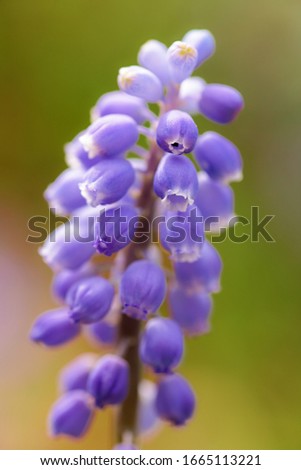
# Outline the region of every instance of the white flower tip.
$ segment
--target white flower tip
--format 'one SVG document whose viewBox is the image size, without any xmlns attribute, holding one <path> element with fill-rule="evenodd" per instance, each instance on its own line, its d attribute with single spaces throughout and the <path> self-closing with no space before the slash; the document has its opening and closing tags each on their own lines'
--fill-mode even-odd
<svg viewBox="0 0 301 470">
<path fill-rule="evenodd" d="M 167 209 L 168 210 L 170 210 L 184 212 L 187 210 L 188 206 L 194 203 L 194 199 L 189 196 L 189 195 L 182 193 L 179 191 L 176 192 L 171 190 L 168 190 L 165 196 L 162 200 L 162 202 Z"/>
<path fill-rule="evenodd" d="M 88 152 L 88 156 L 90 159 L 94 158 L 100 154 L 100 149 L 94 144 L 92 135 L 85 134 L 80 137 L 79 136 L 79 141 L 83 147 L 86 152 Z"/>
</svg>

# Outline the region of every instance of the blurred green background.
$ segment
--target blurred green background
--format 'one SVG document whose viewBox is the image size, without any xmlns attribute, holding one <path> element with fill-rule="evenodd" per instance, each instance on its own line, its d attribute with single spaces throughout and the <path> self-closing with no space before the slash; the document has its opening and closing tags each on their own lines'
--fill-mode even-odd
<svg viewBox="0 0 301 470">
<path fill-rule="evenodd" d="M 0 0 L 0 15 L 1 189 L 0 205 L 1 215 L 1 314 L 0 353 L 1 380 L 0 397 L 0 447 L 4 449 L 110 448 L 113 429 L 110 412 L 100 413 L 88 436 L 80 442 L 47 439 L 45 423 L 47 412 L 56 395 L 56 375 L 61 367 L 77 353 L 90 348 L 84 339 L 62 349 L 51 352 L 30 344 L 27 339 L 28 330 L 36 314 L 55 305 L 49 293 L 51 273 L 38 257 L 36 245 L 26 243 L 28 217 L 48 212 L 41 193 L 64 167 L 63 145 L 88 124 L 88 111 L 101 93 L 116 88 L 116 77 L 119 66 L 134 64 L 139 46 L 149 38 L 156 38 L 169 44 L 194 27 L 210 29 L 217 39 L 217 54 L 198 71 L 209 82 L 223 82 L 238 88 L 245 96 L 246 108 L 238 121 L 220 131 L 238 145 L 244 157 L 246 179 L 235 187 L 237 213 L 248 216 L 252 205 L 258 205 L 262 214 L 277 215 L 269 227 L 276 243 L 247 243 L 239 245 L 227 241 L 219 247 L 224 260 L 223 290 L 215 299 L 212 334 L 189 341 L 181 372 L 191 380 L 198 396 L 198 411 L 195 419 L 184 429 L 164 428 L 161 434 L 143 444 L 145 448 L 168 449 L 301 449 L 301 378 L 300 237 L 301 61 L 301 4 L 299 0 L 156 0 L 145 2 L 134 0 L 105 2 L 101 0 Z M 199 119 L 199 130 L 217 127 Z"/>
</svg>

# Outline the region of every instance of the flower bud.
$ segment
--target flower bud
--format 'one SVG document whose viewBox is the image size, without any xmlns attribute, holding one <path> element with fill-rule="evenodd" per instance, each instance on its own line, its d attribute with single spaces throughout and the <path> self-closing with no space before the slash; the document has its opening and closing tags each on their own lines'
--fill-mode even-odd
<svg viewBox="0 0 301 470">
<path fill-rule="evenodd" d="M 65 303 L 66 296 L 69 289 L 73 285 L 78 281 L 87 277 L 89 277 L 95 274 L 95 265 L 88 263 L 76 270 L 64 270 L 57 273 L 55 275 L 52 282 L 52 292 L 57 299 Z"/>
<path fill-rule="evenodd" d="M 212 34 L 207 30 L 191 30 L 184 35 L 183 41 L 192 46 L 197 50 L 197 55 L 196 68 L 198 67 L 213 55 L 215 51 L 216 47 L 215 40 Z"/>
<path fill-rule="evenodd" d="M 220 289 L 220 279 L 222 268 L 222 260 L 217 250 L 209 242 L 205 241 L 202 249 L 200 258 L 191 263 L 183 262 L 178 262 L 174 263 L 174 266 L 176 278 L 180 286 L 188 292 L 218 292 Z"/>
<path fill-rule="evenodd" d="M 101 96 L 94 107 L 91 111 L 91 115 L 93 121 L 100 117 L 110 114 L 119 114 L 128 115 L 138 123 L 136 124 L 142 124 L 149 116 L 150 112 L 145 101 L 141 99 L 118 90 L 107 93 Z"/>
<path fill-rule="evenodd" d="M 197 50 L 192 46 L 185 42 L 175 41 L 169 48 L 167 52 L 167 58 L 171 77 L 174 82 L 180 83 L 191 75 L 196 66 L 197 60 Z"/>
<path fill-rule="evenodd" d="M 61 397 L 52 407 L 49 417 L 49 429 L 52 436 L 64 435 L 76 438 L 82 437 L 87 430 L 93 415 L 93 401 L 90 395 L 83 391 L 76 390 L 68 393 Z"/>
<path fill-rule="evenodd" d="M 79 268 L 91 258 L 95 252 L 94 241 L 94 227 L 97 217 L 92 212 L 92 208 L 83 208 L 72 219 L 63 225 L 61 225 L 50 234 L 39 251 L 45 263 L 55 270 L 67 269 L 70 270 L 75 270 Z"/>
<path fill-rule="evenodd" d="M 35 320 L 30 333 L 30 338 L 32 341 L 41 343 L 49 347 L 53 347 L 61 345 L 70 341 L 78 335 L 81 329 L 69 318 L 68 311 L 65 307 L 48 311 L 42 314 Z"/>
<path fill-rule="evenodd" d="M 169 301 L 169 306 L 173 320 L 176 321 L 186 334 L 190 336 L 199 335 L 206 333 L 210 330 L 210 317 L 212 309 L 212 299 L 210 295 L 201 293 L 189 293 L 177 287 L 170 290 Z"/>
<path fill-rule="evenodd" d="M 130 66 L 128 67 L 124 67 L 119 70 L 118 81 L 118 85 L 120 89 L 129 94 L 143 99 L 149 102 L 157 102 L 163 99 L 163 86 L 158 77 L 152 72 L 143 67 L 137 66 Z"/>
<path fill-rule="evenodd" d="M 205 238 L 204 233 L 204 220 L 200 211 L 196 205 L 192 205 L 184 212 L 167 212 L 165 215 L 165 223 L 160 225 L 160 242 L 165 249 L 170 252 L 172 261 L 185 262 L 192 262 L 196 260 L 200 257 Z"/>
<path fill-rule="evenodd" d="M 221 124 L 227 124 L 234 120 L 243 108 L 244 106 L 244 101 L 242 95 L 235 89 L 229 86 L 217 84 L 210 84 L 205 86 L 199 102 L 199 111 L 207 118 L 214 122 Z"/>
<path fill-rule="evenodd" d="M 80 142 L 88 153 L 89 158 L 102 157 L 114 157 L 119 156 L 119 154 L 128 150 L 135 144 L 138 139 L 139 135 L 137 123 L 129 116 L 120 114 L 110 114 L 99 118 L 93 122 L 79 139 Z"/>
<path fill-rule="evenodd" d="M 159 121 L 156 133 L 157 144 L 166 152 L 178 155 L 185 153 L 190 153 L 194 148 L 198 135 L 198 129 L 195 123 L 189 114 L 176 110 L 172 110 L 162 115 Z"/>
<path fill-rule="evenodd" d="M 101 204 L 111 204 L 121 199 L 126 193 L 135 180 L 135 172 L 131 164 L 126 159 L 120 159 L 108 160 L 106 159 L 89 169 L 83 178 L 82 182 L 79 186 L 82 195 L 88 204 L 95 207 Z"/>
<path fill-rule="evenodd" d="M 199 103 L 201 96 L 201 94 L 206 84 L 204 80 L 199 77 L 189 77 L 182 82 L 179 89 L 179 109 L 188 113 L 193 114 L 199 114 Z"/>
<path fill-rule="evenodd" d="M 72 286 L 69 290 L 66 297 L 66 301 L 70 309 L 69 313 L 71 319 L 75 322 L 80 322 L 86 324 L 94 323 L 100 320 L 109 312 L 114 296 L 114 289 L 111 283 L 107 280 L 98 276 L 93 276 L 79 281 Z"/>
<path fill-rule="evenodd" d="M 138 55 L 138 60 L 139 64 L 149 70 L 157 76 L 163 85 L 167 85 L 169 83 L 170 79 L 168 71 L 167 52 L 167 47 L 162 43 L 156 40 L 149 40 L 141 46 Z"/>
<path fill-rule="evenodd" d="M 164 299 L 166 291 L 166 280 L 162 269 L 153 262 L 145 260 L 140 260 L 132 263 L 125 271 L 121 279 L 120 288 L 120 295 L 122 306 L 122 311 L 129 316 L 138 319 L 144 319 L 148 314 L 157 312 Z"/>
<path fill-rule="evenodd" d="M 70 142 L 66 144 L 64 149 L 65 151 L 65 158 L 66 162 L 70 168 L 77 170 L 87 170 L 100 161 L 101 161 L 101 157 L 96 157 L 92 159 L 89 158 L 88 153 L 84 148 L 81 142 L 80 143 L 80 138 L 85 135 L 85 131 L 83 131 Z"/>
<path fill-rule="evenodd" d="M 135 230 L 135 220 L 137 220 L 138 213 L 135 207 L 129 204 L 120 204 L 120 205 L 106 210 L 100 215 L 98 223 L 96 227 L 96 233 L 95 246 L 99 252 L 107 256 L 111 256 L 114 253 L 126 247 L 130 243 L 134 236 Z"/>
<path fill-rule="evenodd" d="M 127 362 L 123 358 L 113 355 L 107 354 L 100 359 L 92 371 L 88 381 L 88 390 L 95 400 L 95 405 L 99 408 L 103 408 L 108 405 L 116 405 L 121 403 L 127 396 L 129 384 L 129 367 Z"/>
<path fill-rule="evenodd" d="M 61 371 L 59 379 L 59 383 L 60 391 L 64 393 L 69 392 L 75 390 L 81 390 L 86 391 L 87 387 L 88 378 L 91 371 L 97 360 L 97 354 L 87 353 L 79 356 L 71 362 Z"/>
<path fill-rule="evenodd" d="M 154 178 L 154 191 L 162 200 L 162 201 L 168 210 L 181 211 L 185 211 L 189 205 L 193 203 L 198 191 L 198 182 L 197 173 L 193 164 L 187 157 L 183 156 L 176 157 L 171 154 L 166 154 L 161 160 L 156 171 Z"/>
<path fill-rule="evenodd" d="M 139 352 L 141 361 L 152 368 L 157 373 L 169 373 L 179 365 L 183 355 L 184 345 L 182 333 L 177 323 L 169 319 L 157 317 L 147 322 L 146 326 L 141 339 Z"/>
<path fill-rule="evenodd" d="M 235 181 L 240 181 L 242 178 L 242 159 L 238 148 L 229 140 L 215 132 L 206 132 L 198 138 L 194 151 L 195 158 L 203 170 L 208 174 L 211 179 L 225 183 L 229 183 Z"/>
<path fill-rule="evenodd" d="M 44 193 L 44 196 L 48 203 L 50 208 L 55 210 L 62 215 L 69 214 L 86 204 L 85 200 L 81 194 L 79 188 L 79 184 L 83 178 L 83 173 L 78 170 L 68 169 L 63 171 L 55 181 L 48 186 Z"/>
<path fill-rule="evenodd" d="M 195 396 L 190 385 L 184 378 L 176 374 L 164 377 L 158 386 L 156 401 L 156 408 L 160 418 L 178 426 L 183 425 L 192 417 L 195 409 Z"/>
<path fill-rule="evenodd" d="M 219 232 L 221 228 L 227 228 L 235 216 L 234 211 L 234 194 L 232 188 L 217 181 L 212 180 L 205 172 L 199 172 L 199 189 L 195 201 L 203 216 L 205 224 L 205 230 L 213 232 Z"/>
<path fill-rule="evenodd" d="M 117 339 L 117 327 L 105 320 L 89 325 L 88 329 L 89 335 L 91 339 L 102 345 L 107 345 L 107 346 L 111 345 L 115 343 Z"/>
</svg>

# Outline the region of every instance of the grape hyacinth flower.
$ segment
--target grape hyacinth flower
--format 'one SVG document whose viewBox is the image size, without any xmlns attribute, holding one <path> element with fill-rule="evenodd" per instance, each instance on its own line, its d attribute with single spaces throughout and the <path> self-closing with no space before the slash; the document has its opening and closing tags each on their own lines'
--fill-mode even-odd
<svg viewBox="0 0 301 470">
<path fill-rule="evenodd" d="M 145 260 L 140 260 L 134 262 L 127 268 L 122 277 L 120 284 L 120 295 L 122 306 L 122 311 L 126 314 L 135 318 L 145 318 L 148 314 L 156 312 L 159 308 L 164 300 L 166 288 L 166 283 L 164 274 L 161 268 L 152 262 Z"/>
<path fill-rule="evenodd" d="M 73 390 L 86 390 L 90 374 L 97 360 L 97 355 L 92 353 L 86 353 L 79 356 L 74 360 L 70 363 L 61 371 L 59 379 L 59 388 L 62 393 L 69 392 Z"/>
<path fill-rule="evenodd" d="M 159 120 L 156 134 L 157 138 L 157 144 L 166 152 L 178 155 L 185 153 L 189 153 L 194 149 L 198 134 L 198 130 L 196 125 L 190 115 L 181 111 L 173 110 L 163 114 Z"/>
<path fill-rule="evenodd" d="M 110 114 L 99 118 L 91 124 L 83 135 L 78 139 L 86 152 L 87 150 L 89 158 L 94 158 L 98 156 L 103 157 L 116 157 L 121 153 L 130 149 L 136 142 L 139 136 L 137 124 L 130 116 L 122 114 Z"/>
<path fill-rule="evenodd" d="M 156 401 L 156 407 L 158 414 L 162 420 L 165 420 L 177 426 L 184 425 L 193 415 L 195 407 L 195 396 L 188 382 L 181 376 L 174 374 L 163 378 L 159 383 Z"/>
<path fill-rule="evenodd" d="M 100 117 L 107 115 L 113 114 L 117 114 L 128 115 L 138 123 L 136 124 L 141 124 L 147 120 L 152 119 L 152 114 L 148 107 L 146 102 L 143 100 L 134 96 L 129 95 L 121 91 L 115 91 L 104 94 L 97 102 L 96 105 L 92 108 L 91 113 L 92 120 L 94 121 Z"/>
<path fill-rule="evenodd" d="M 165 213 L 165 222 L 160 227 L 160 240 L 163 248 L 165 248 L 170 254 L 171 259 L 176 262 L 187 262 L 192 263 L 201 257 L 202 249 L 205 241 L 204 228 L 204 221 L 203 216 L 198 207 L 193 204 L 188 207 L 185 212 L 178 211 L 174 212 L 170 211 Z"/>
<path fill-rule="evenodd" d="M 152 72 L 158 77 L 160 81 L 163 85 L 167 85 L 170 81 L 170 77 L 168 68 L 167 55 L 167 47 L 162 43 L 156 40 L 150 40 L 143 44 L 138 53 L 138 60 L 139 64 Z"/>
<path fill-rule="evenodd" d="M 130 243 L 132 238 L 133 238 L 135 226 L 131 222 L 136 218 L 138 213 L 135 207 L 129 204 L 121 204 L 115 207 L 111 207 L 100 214 L 95 230 L 95 237 L 94 246 L 100 254 L 101 253 L 107 256 L 111 256 L 114 253 L 126 247 Z"/>
<path fill-rule="evenodd" d="M 204 88 L 199 101 L 199 110 L 205 117 L 219 124 L 227 124 L 234 120 L 243 108 L 244 104 L 241 94 L 235 89 L 229 86 L 217 84 L 207 84 Z"/>
<path fill-rule="evenodd" d="M 74 323 L 69 317 L 67 308 L 59 308 L 48 311 L 40 315 L 36 320 L 33 325 L 30 336 L 33 341 L 41 343 L 49 347 L 54 347 L 68 342 L 77 336 L 80 331 L 79 326 Z"/>
<path fill-rule="evenodd" d="M 209 176 L 213 180 L 219 181 L 222 183 L 230 183 L 236 181 L 240 181 L 242 178 L 242 159 L 238 148 L 230 141 L 216 132 L 206 132 L 198 137 L 194 150 L 194 154 L 197 161 L 200 166 Z"/>
<path fill-rule="evenodd" d="M 88 277 L 77 282 L 69 289 L 66 298 L 66 302 L 69 307 L 69 317 L 76 323 L 86 323 L 86 324 L 98 322 L 109 312 L 114 296 L 114 287 L 109 281 L 99 276 L 94 276 L 92 277 Z"/>
<path fill-rule="evenodd" d="M 88 333 L 91 339 L 103 346 L 108 346 L 112 345 L 116 342 L 117 338 L 117 327 L 105 319 L 95 323 L 89 325 Z"/>
<path fill-rule="evenodd" d="M 189 336 L 201 335 L 207 333 L 210 329 L 210 317 L 212 310 L 212 297 L 207 293 L 198 293 L 188 292 L 182 289 L 181 286 L 171 288 L 169 296 L 169 303 L 171 316 L 175 322 L 177 322 L 184 332 Z"/>
<path fill-rule="evenodd" d="M 124 67 L 120 69 L 118 77 L 118 84 L 121 90 L 122 90 L 130 95 L 141 98 L 151 103 L 160 101 L 163 97 L 163 85 L 158 77 L 152 72 L 143 67 L 137 66 L 131 66 L 129 67 Z"/>
<path fill-rule="evenodd" d="M 192 46 L 197 50 L 197 56 L 196 67 L 198 67 L 213 55 L 215 51 L 216 46 L 215 44 L 215 40 L 212 34 L 207 30 L 191 30 L 183 37 L 183 41 Z"/>
<path fill-rule="evenodd" d="M 89 262 L 82 266 L 78 269 L 72 270 L 64 269 L 55 274 L 53 278 L 52 285 L 52 293 L 59 301 L 64 302 L 69 289 L 78 281 L 96 274 L 96 266 Z"/>
<path fill-rule="evenodd" d="M 179 108 L 184 111 L 193 115 L 198 114 L 199 110 L 198 107 L 198 103 L 201 97 L 201 94 L 206 84 L 204 80 L 199 77 L 189 77 L 182 82 L 179 89 Z"/>
<path fill-rule="evenodd" d="M 170 47 L 167 52 L 167 58 L 168 62 L 169 70 L 172 80 L 176 83 L 180 83 L 191 75 L 196 66 L 198 54 L 196 49 L 192 46 L 187 43 L 180 41 L 175 41 Z"/>
<path fill-rule="evenodd" d="M 183 337 L 180 329 L 176 323 L 170 319 L 158 317 L 150 320 L 146 326 L 140 342 L 140 355 L 141 361 L 149 366 L 157 373 L 168 373 L 178 366 L 182 358 L 184 346 Z"/>
<path fill-rule="evenodd" d="M 84 435 L 91 421 L 93 414 L 93 401 L 91 397 L 86 391 L 76 390 L 63 395 L 54 405 L 50 413 L 49 420 L 49 430 L 51 435 L 54 436 L 63 435 L 78 438 Z"/>
<path fill-rule="evenodd" d="M 135 173 L 131 164 L 126 159 L 113 159 L 115 160 L 106 159 L 89 169 L 83 177 L 82 175 L 82 182 L 78 184 L 80 190 L 87 203 L 93 207 L 100 205 L 110 204 L 118 201 L 125 195 L 134 182 L 135 178 Z"/>
<path fill-rule="evenodd" d="M 85 205 L 85 200 L 80 192 L 79 185 L 82 181 L 83 177 L 83 173 L 79 170 L 67 169 L 51 184 L 47 188 L 44 195 L 51 209 L 55 209 L 61 215 L 70 214 Z"/>
<path fill-rule="evenodd" d="M 91 123 L 65 146 L 65 159 L 68 167 L 44 192 L 50 207 L 69 217 L 65 224 L 58 226 L 47 238 L 40 250 L 43 259 L 53 271 L 52 292 L 59 306 L 40 315 L 33 324 L 30 335 L 33 341 L 51 348 L 58 347 L 83 335 L 97 353 L 86 350 L 63 369 L 59 377 L 60 398 L 52 407 L 49 418 L 50 433 L 54 436 L 80 437 L 85 435 L 95 414 L 110 406 L 116 407 L 116 437 L 111 447 L 118 450 L 135 450 L 139 448 L 139 437 L 159 431 L 159 424 L 166 422 L 176 426 L 185 425 L 193 416 L 197 402 L 192 387 L 176 370 L 183 365 L 184 337 L 199 336 L 209 332 L 213 306 L 212 295 L 220 290 L 222 261 L 216 247 L 207 240 L 207 232 L 227 228 L 234 214 L 234 194 L 229 184 L 242 178 L 242 161 L 238 147 L 217 132 L 207 131 L 197 125 L 199 115 L 219 124 L 227 124 L 235 119 L 244 106 L 242 95 L 235 89 L 226 85 L 209 83 L 192 73 L 215 53 L 215 39 L 209 31 L 201 29 L 188 31 L 181 40 L 166 45 L 156 40 L 146 41 L 138 51 L 138 64 L 120 68 L 117 79 L 119 89 L 106 93 L 98 99 L 91 113 Z M 111 354 L 104 353 L 106 347 Z"/>
<path fill-rule="evenodd" d="M 224 184 L 210 178 L 206 172 L 199 172 L 199 186 L 198 193 L 195 200 L 195 204 L 203 215 L 206 231 L 219 232 L 221 228 L 227 228 L 234 219 L 235 215 L 234 210 L 234 194 L 232 188 L 226 184 Z"/>
<path fill-rule="evenodd" d="M 198 191 L 198 180 L 197 173 L 193 164 L 187 157 L 183 156 L 176 158 L 170 153 L 163 157 L 159 164 L 154 177 L 154 192 L 161 198 L 167 209 L 176 211 L 178 210 L 183 212 L 186 211 L 188 205 L 193 203 Z"/>
<path fill-rule="evenodd" d="M 112 355 L 104 355 L 98 362 L 91 372 L 87 385 L 87 389 L 95 401 L 95 405 L 99 408 L 102 408 L 108 405 L 115 405 L 120 403 L 125 399 L 128 392 L 129 372 L 127 362 L 122 358 Z"/>
<path fill-rule="evenodd" d="M 218 251 L 214 248 L 215 247 L 206 240 L 201 251 L 201 256 L 194 262 L 174 262 L 175 277 L 179 285 L 188 292 L 202 292 L 215 293 L 220 291 L 220 280 L 222 268 L 222 261 Z"/>
</svg>

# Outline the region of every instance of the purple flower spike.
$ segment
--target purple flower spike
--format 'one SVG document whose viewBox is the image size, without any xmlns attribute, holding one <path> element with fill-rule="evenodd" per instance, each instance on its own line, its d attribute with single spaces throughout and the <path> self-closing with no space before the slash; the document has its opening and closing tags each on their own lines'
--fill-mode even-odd
<svg viewBox="0 0 301 470">
<path fill-rule="evenodd" d="M 74 360 L 64 367 L 60 374 L 59 381 L 59 387 L 61 392 L 65 393 L 74 390 L 82 390 L 86 391 L 89 376 L 92 369 L 95 364 L 97 359 L 97 354 L 87 353 L 79 356 Z"/>
<path fill-rule="evenodd" d="M 163 378 L 163 380 L 159 383 L 156 401 L 156 405 L 157 411 L 161 419 L 168 421 L 177 426 L 184 425 L 193 415 L 195 408 L 195 396 L 188 382 L 184 378 L 179 375 L 170 375 Z"/>
<path fill-rule="evenodd" d="M 154 191 L 161 199 L 167 209 L 177 211 L 185 211 L 189 205 L 193 203 L 198 191 L 198 180 L 197 173 L 193 164 L 188 158 L 184 156 L 176 157 L 171 154 L 167 154 L 161 160 L 156 171 L 154 179 Z"/>
<path fill-rule="evenodd" d="M 189 77 L 181 83 L 179 91 L 179 107 L 181 110 L 191 114 L 198 114 L 199 112 L 198 104 L 203 90 L 206 84 L 206 83 L 202 78 L 198 77 Z"/>
<path fill-rule="evenodd" d="M 208 174 L 210 178 L 225 183 L 229 183 L 235 181 L 240 181 L 242 178 L 242 159 L 238 148 L 230 141 L 216 132 L 206 132 L 198 138 L 194 151 L 195 158 L 203 170 Z"/>
<path fill-rule="evenodd" d="M 63 435 L 78 438 L 82 437 L 88 429 L 90 423 L 93 415 L 93 400 L 89 394 L 83 391 L 76 390 L 78 391 L 72 391 L 61 397 L 52 407 L 49 417 L 49 426 L 50 434 L 53 436 Z"/>
<path fill-rule="evenodd" d="M 69 313 L 71 318 L 74 322 L 78 322 L 86 324 L 94 323 L 100 320 L 109 312 L 114 296 L 114 289 L 111 283 L 107 280 L 98 276 L 90 277 L 81 280 L 71 287 L 66 296 L 66 301 L 70 309 Z"/>
<path fill-rule="evenodd" d="M 148 119 L 150 112 L 144 100 L 143 99 L 132 96 L 121 91 L 112 91 L 101 96 L 92 110 L 91 113 L 93 121 L 100 117 L 110 114 L 122 114 L 127 115 L 134 119 L 138 124 L 142 124 L 146 120 Z"/>
<path fill-rule="evenodd" d="M 118 81 L 118 85 L 120 89 L 129 94 L 143 99 L 149 102 L 153 103 L 162 100 L 163 96 L 163 86 L 158 77 L 152 72 L 143 67 L 137 66 L 131 66 L 129 67 L 124 67 L 119 70 Z"/>
<path fill-rule="evenodd" d="M 200 113 L 210 120 L 220 124 L 227 124 L 234 120 L 243 108 L 244 106 L 244 101 L 242 95 L 235 89 L 229 86 L 217 84 L 210 84 L 205 86 L 199 102 L 199 109 Z"/>
<path fill-rule="evenodd" d="M 114 157 L 119 156 L 119 154 L 128 150 L 135 144 L 138 139 L 139 135 L 137 123 L 129 116 L 121 114 L 111 114 L 99 118 L 91 124 L 91 125 L 79 139 L 80 142 L 88 153 L 89 158 L 102 157 Z"/>
<path fill-rule="evenodd" d="M 185 153 L 190 153 L 194 148 L 198 135 L 198 128 L 190 115 L 184 112 L 176 110 L 172 110 L 162 115 L 158 124 L 156 137 L 157 143 L 164 151 L 177 155 Z"/>
<path fill-rule="evenodd" d="M 121 403 L 127 397 L 129 382 L 129 368 L 127 363 L 123 358 L 109 354 L 102 357 L 97 363 L 90 375 L 88 383 L 88 390 L 95 400 L 95 405 L 99 408 L 103 408 L 108 405 L 116 405 Z"/>
<path fill-rule="evenodd" d="M 139 64 L 154 73 L 159 79 L 163 85 L 167 85 L 169 83 L 170 79 L 168 68 L 167 55 L 167 47 L 162 43 L 156 40 L 149 40 L 141 46 L 138 55 L 138 60 Z"/>
<path fill-rule="evenodd" d="M 200 258 L 192 263 L 182 262 L 183 263 L 175 262 L 174 266 L 176 278 L 180 286 L 188 292 L 194 293 L 199 292 L 205 293 L 208 292 L 220 292 L 220 279 L 222 268 L 222 261 L 218 251 L 208 242 L 206 240 L 202 249 Z"/>
<path fill-rule="evenodd" d="M 105 320 L 89 325 L 88 331 L 91 338 L 102 345 L 106 345 L 107 346 L 112 345 L 116 342 L 117 338 L 117 327 Z"/>
<path fill-rule="evenodd" d="M 83 173 L 78 170 L 67 169 L 62 173 L 59 176 L 53 183 L 49 185 L 45 191 L 44 196 L 48 203 L 50 208 L 55 210 L 61 215 L 69 214 L 86 204 L 85 200 L 80 193 L 79 186 L 83 178 Z"/>
<path fill-rule="evenodd" d="M 88 263 L 77 270 L 64 270 L 57 273 L 54 277 L 52 283 L 52 292 L 55 297 L 60 301 L 65 302 L 66 295 L 71 286 L 75 284 L 78 281 L 87 277 L 89 277 L 95 274 L 95 267 L 92 263 Z"/>
<path fill-rule="evenodd" d="M 167 318 L 158 318 L 160 317 L 149 320 L 143 333 L 140 344 L 140 358 L 143 363 L 149 366 L 157 373 L 169 373 L 178 366 L 183 356 L 184 344 L 182 332 L 177 323 Z"/>
<path fill-rule="evenodd" d="M 127 268 L 122 277 L 120 285 L 120 294 L 122 305 L 122 311 L 129 316 L 138 319 L 144 319 L 148 314 L 157 312 L 164 299 L 166 291 L 166 280 L 162 269 L 157 265 L 150 261 L 144 260 L 140 260 L 134 262 Z"/>
<path fill-rule="evenodd" d="M 207 30 L 192 30 L 187 32 L 183 39 L 187 43 L 193 46 L 197 51 L 197 58 L 196 67 L 198 67 L 213 55 L 215 51 L 216 47 L 215 40 L 212 34 Z"/>
<path fill-rule="evenodd" d="M 234 211 L 234 194 L 232 188 L 228 186 L 213 180 L 204 172 L 199 172 L 199 189 L 194 203 L 198 206 L 204 218 L 205 224 L 205 230 L 213 232 L 219 232 L 221 228 L 227 228 L 234 219 L 235 216 Z"/>
<path fill-rule="evenodd" d="M 106 210 L 100 215 L 96 230 L 95 246 L 100 254 L 101 253 L 107 256 L 111 256 L 114 253 L 126 247 L 130 243 L 134 236 L 135 230 L 135 222 L 137 219 L 138 213 L 135 207 L 129 204 L 123 204 Z"/>
<path fill-rule="evenodd" d="M 41 343 L 49 347 L 55 347 L 66 343 L 72 340 L 79 334 L 80 330 L 79 326 L 75 324 L 69 317 L 67 308 L 59 308 L 42 313 L 35 321 L 30 332 L 30 339 L 35 342 Z"/>
<path fill-rule="evenodd" d="M 118 159 L 110 160 L 106 159 L 89 169 L 82 179 L 83 180 L 79 187 L 82 195 L 88 204 L 95 207 L 101 204 L 110 204 L 119 200 L 123 197 L 134 182 L 135 178 L 135 172 L 130 162 L 124 159 Z"/>
<path fill-rule="evenodd" d="M 180 83 L 191 75 L 196 66 L 197 62 L 197 50 L 192 46 L 185 42 L 179 41 L 175 41 L 170 47 L 167 52 L 167 58 L 171 77 L 175 83 Z"/>
<path fill-rule="evenodd" d="M 194 262 L 200 257 L 205 238 L 204 233 L 204 220 L 200 211 L 196 205 L 192 205 L 184 212 L 169 212 L 165 214 L 165 223 L 160 225 L 160 242 L 165 249 L 170 252 L 172 261 L 185 262 Z"/>
<path fill-rule="evenodd" d="M 204 334 L 210 331 L 210 317 L 212 309 L 212 298 L 207 294 L 198 293 L 190 294 L 179 288 L 173 288 L 170 293 L 169 300 L 170 309 L 172 318 L 176 321 L 183 330 L 185 334 L 192 336 Z"/>
</svg>

